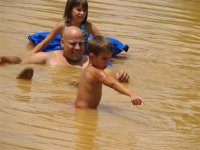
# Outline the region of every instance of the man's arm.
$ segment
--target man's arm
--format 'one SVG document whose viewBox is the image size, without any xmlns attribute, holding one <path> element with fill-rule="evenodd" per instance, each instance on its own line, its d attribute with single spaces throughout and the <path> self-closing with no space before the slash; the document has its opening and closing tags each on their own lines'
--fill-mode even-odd
<svg viewBox="0 0 200 150">
<path fill-rule="evenodd" d="M 120 71 L 112 70 L 108 68 L 107 67 L 104 71 L 109 75 L 112 76 L 112 77 L 120 82 L 124 82 L 125 83 L 129 82 L 129 77 L 128 73 L 124 71 Z"/>
<path fill-rule="evenodd" d="M 22 64 L 45 64 L 47 60 L 48 56 L 48 53 L 43 52 L 39 52 L 37 53 L 32 55 L 24 58 L 22 61 Z"/>
<path fill-rule="evenodd" d="M 0 64 L 9 63 L 13 63 L 17 64 L 21 63 L 22 60 L 21 57 L 15 56 L 0 56 Z"/>
</svg>

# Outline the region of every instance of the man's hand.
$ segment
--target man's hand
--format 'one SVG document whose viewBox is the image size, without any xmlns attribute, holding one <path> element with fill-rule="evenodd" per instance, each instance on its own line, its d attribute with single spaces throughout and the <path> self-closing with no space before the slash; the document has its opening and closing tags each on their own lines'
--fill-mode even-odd
<svg viewBox="0 0 200 150">
<path fill-rule="evenodd" d="M 125 83 L 129 82 L 129 76 L 127 72 L 123 71 L 117 71 L 115 74 L 115 78 L 120 82 L 125 82 Z"/>
</svg>

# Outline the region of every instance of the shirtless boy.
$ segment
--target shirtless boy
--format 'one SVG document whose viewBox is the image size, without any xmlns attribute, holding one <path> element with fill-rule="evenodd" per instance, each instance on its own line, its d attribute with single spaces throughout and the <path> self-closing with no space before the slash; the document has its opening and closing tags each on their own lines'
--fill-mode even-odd
<svg viewBox="0 0 200 150">
<path fill-rule="evenodd" d="M 82 73 L 80 78 L 78 92 L 75 103 L 76 108 L 97 108 L 100 102 L 100 101 L 102 94 L 102 84 L 103 84 L 110 87 L 119 92 L 125 95 L 130 96 L 132 104 L 135 105 L 141 105 L 141 103 L 143 103 L 142 99 L 135 93 L 126 88 L 114 79 L 107 75 L 104 70 L 107 66 L 108 63 L 112 56 L 113 49 L 113 45 L 105 38 L 102 36 L 95 36 L 89 41 L 88 46 L 90 63 Z"/>
</svg>

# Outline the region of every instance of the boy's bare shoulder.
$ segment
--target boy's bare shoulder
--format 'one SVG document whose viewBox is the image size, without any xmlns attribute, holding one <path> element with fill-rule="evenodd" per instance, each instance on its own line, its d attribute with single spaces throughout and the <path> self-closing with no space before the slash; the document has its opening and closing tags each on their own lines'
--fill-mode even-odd
<svg viewBox="0 0 200 150">
<path fill-rule="evenodd" d="M 104 71 L 104 70 L 99 69 L 94 67 L 90 65 L 89 67 L 88 65 L 88 71 L 87 72 L 94 76 L 94 77 L 98 79 L 102 77 L 106 76 L 106 75 Z"/>
</svg>

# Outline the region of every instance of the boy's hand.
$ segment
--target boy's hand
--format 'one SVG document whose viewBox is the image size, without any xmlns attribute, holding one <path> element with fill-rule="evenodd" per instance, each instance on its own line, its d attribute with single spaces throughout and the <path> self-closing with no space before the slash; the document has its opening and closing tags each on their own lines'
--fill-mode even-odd
<svg viewBox="0 0 200 150">
<path fill-rule="evenodd" d="M 119 71 L 115 73 L 117 74 L 115 75 L 117 80 L 120 82 L 127 82 L 125 83 L 129 82 L 129 76 L 127 72 L 123 71 Z"/>
<path fill-rule="evenodd" d="M 143 100 L 138 96 L 134 95 L 135 96 L 131 96 L 131 101 L 133 105 L 141 105 L 143 103 L 144 104 Z"/>
</svg>

